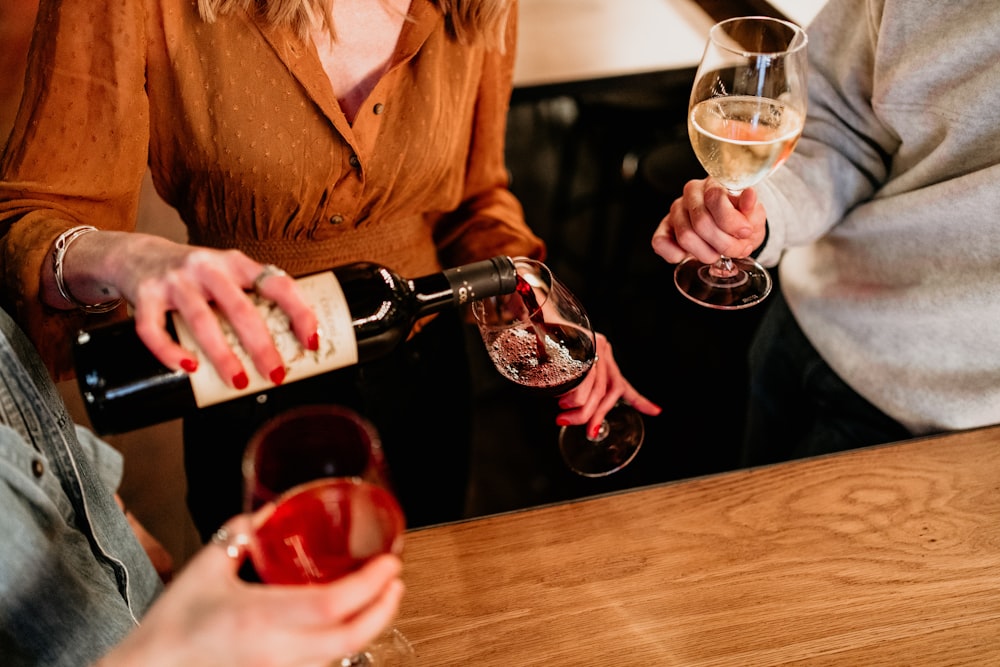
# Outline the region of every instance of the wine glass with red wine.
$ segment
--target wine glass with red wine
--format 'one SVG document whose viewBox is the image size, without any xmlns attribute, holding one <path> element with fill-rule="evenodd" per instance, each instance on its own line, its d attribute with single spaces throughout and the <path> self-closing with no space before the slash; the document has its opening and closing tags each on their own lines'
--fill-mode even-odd
<svg viewBox="0 0 1000 667">
<path fill-rule="evenodd" d="M 345 407 L 334 405 L 312 405 L 290 409 L 265 423 L 251 438 L 243 459 L 245 509 L 250 512 L 271 503 L 257 522 L 248 548 L 253 566 L 262 583 L 277 585 L 298 585 L 331 582 L 358 569 L 370 559 L 384 553 L 401 554 L 405 527 L 404 515 L 391 490 L 377 431 L 365 418 Z M 343 667 L 383 667 L 415 664 L 415 654 L 406 637 L 392 626 L 362 652 L 336 659 L 333 664 Z"/>
<path fill-rule="evenodd" d="M 596 336 L 584 307 L 572 292 L 556 278 L 544 263 L 518 256 L 514 261 L 518 276 L 516 290 L 511 294 L 492 297 L 473 302 L 472 309 L 489 356 L 498 372 L 510 381 L 546 396 L 560 396 L 578 387 L 597 360 Z M 590 437 L 585 426 L 563 426 L 559 438 L 560 451 L 566 463 L 574 472 L 587 477 L 600 477 L 616 472 L 633 460 L 643 441 L 644 425 L 638 411 L 621 401 L 606 416 L 596 437 Z"/>
</svg>

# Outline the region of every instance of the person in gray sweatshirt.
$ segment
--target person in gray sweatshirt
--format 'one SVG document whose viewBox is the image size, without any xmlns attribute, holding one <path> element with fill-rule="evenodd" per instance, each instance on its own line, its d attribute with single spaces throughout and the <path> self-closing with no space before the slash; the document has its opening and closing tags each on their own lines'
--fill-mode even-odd
<svg viewBox="0 0 1000 667">
<path fill-rule="evenodd" d="M 778 267 L 779 283 L 750 350 L 749 408 L 744 463 L 750 465 L 830 452 L 927 434 L 980 427 L 1000 422 L 1000 61 L 1000 3 L 984 0 L 933 3 L 920 0 L 830 0 L 809 26 L 809 111 L 802 137 L 789 161 L 735 202 L 712 180 L 689 181 L 652 237 L 653 251 L 672 264 L 690 254 L 707 263 L 722 254 L 739 257 L 753 253 L 764 266 Z"/>
</svg>

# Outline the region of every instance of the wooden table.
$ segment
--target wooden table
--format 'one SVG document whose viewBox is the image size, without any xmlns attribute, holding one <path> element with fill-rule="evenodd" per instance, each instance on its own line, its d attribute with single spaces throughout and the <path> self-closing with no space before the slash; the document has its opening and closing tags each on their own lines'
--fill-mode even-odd
<svg viewBox="0 0 1000 667">
<path fill-rule="evenodd" d="M 397 625 L 413 641 L 421 665 L 577 667 L 607 665 L 892 665 L 1000 665 L 1000 427 L 872 448 L 751 470 L 734 472 L 410 532 L 405 551 L 407 592 Z"/>
</svg>

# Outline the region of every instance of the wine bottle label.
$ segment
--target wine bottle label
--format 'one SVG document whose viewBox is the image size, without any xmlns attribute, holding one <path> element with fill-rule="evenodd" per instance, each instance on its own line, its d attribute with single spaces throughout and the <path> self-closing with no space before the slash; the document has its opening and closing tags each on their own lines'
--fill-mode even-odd
<svg viewBox="0 0 1000 667">
<path fill-rule="evenodd" d="M 250 295 L 267 326 L 284 363 L 286 372 L 284 384 L 355 364 L 358 360 L 358 349 L 348 305 L 340 284 L 333 272 L 323 272 L 300 279 L 296 282 L 305 301 L 311 305 L 319 321 L 319 350 L 311 351 L 302 346 L 291 329 L 289 318 L 274 302 Z M 249 379 L 249 384 L 244 390 L 237 390 L 222 380 L 195 341 L 188 326 L 178 314 L 172 313 L 174 323 L 180 344 L 199 355 L 198 369 L 189 376 L 197 407 L 204 407 L 243 396 L 268 390 L 275 386 L 271 380 L 259 374 L 228 320 L 217 313 L 219 323 L 228 342 L 241 361 Z"/>
</svg>

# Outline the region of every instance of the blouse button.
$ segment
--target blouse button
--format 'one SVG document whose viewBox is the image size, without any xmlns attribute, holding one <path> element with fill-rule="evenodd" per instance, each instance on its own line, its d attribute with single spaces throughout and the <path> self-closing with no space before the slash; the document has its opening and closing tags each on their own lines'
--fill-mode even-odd
<svg viewBox="0 0 1000 667">
<path fill-rule="evenodd" d="M 384 105 L 381 103 L 376 103 L 373 108 L 373 114 L 378 115 L 382 113 L 384 109 Z"/>
<path fill-rule="evenodd" d="M 356 168 L 360 166 L 360 162 L 356 154 L 352 154 L 349 159 L 349 163 L 352 167 Z"/>
<path fill-rule="evenodd" d="M 44 464 L 41 460 L 37 459 L 33 459 L 31 464 L 32 472 L 36 478 L 40 478 L 44 473 Z"/>
<path fill-rule="evenodd" d="M 329 221 L 331 225 L 337 226 L 343 223 L 344 220 L 343 216 L 339 214 L 336 214 L 331 216 Z"/>
</svg>

